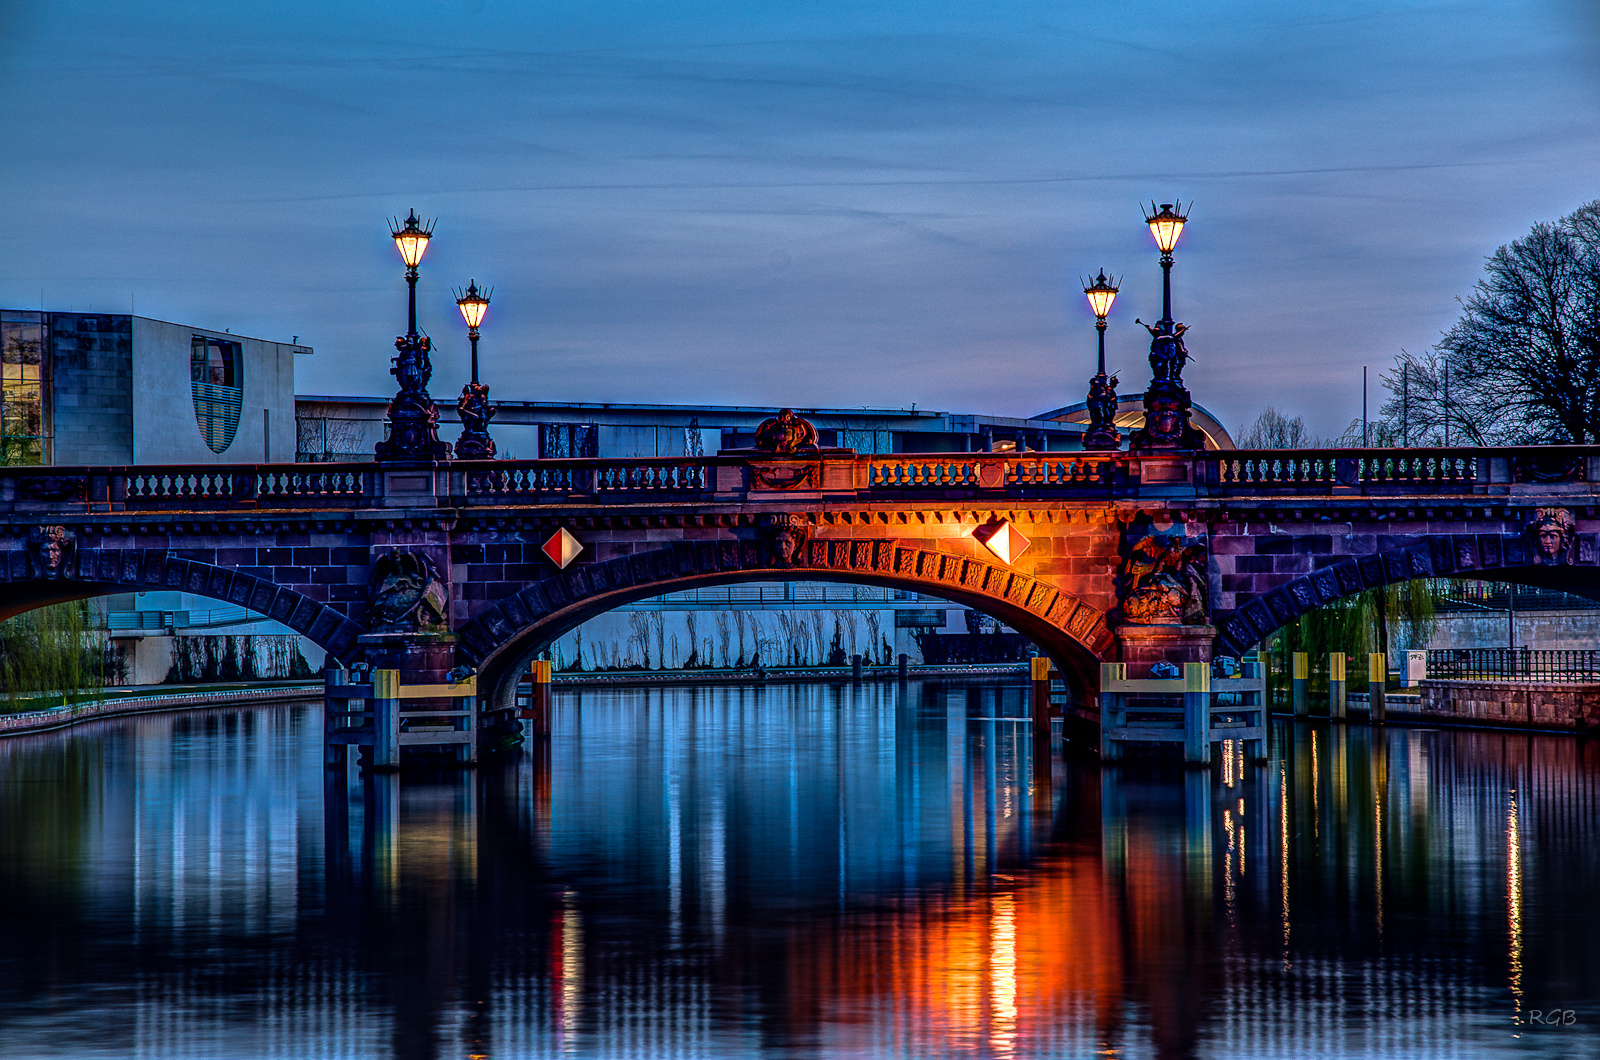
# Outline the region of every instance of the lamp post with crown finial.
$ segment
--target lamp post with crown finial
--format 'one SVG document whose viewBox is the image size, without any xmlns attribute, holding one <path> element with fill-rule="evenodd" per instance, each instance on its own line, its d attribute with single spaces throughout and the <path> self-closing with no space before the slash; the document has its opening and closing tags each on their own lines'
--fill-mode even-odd
<svg viewBox="0 0 1600 1060">
<path fill-rule="evenodd" d="M 463 429 L 454 449 L 456 458 L 469 460 L 494 459 L 497 447 L 488 432 L 489 422 L 496 412 L 489 400 L 489 387 L 479 382 L 478 353 L 479 328 L 489 305 L 493 288 L 480 290 L 473 279 L 465 290 L 456 289 L 456 302 L 467 325 L 471 348 L 471 379 L 464 387 L 457 406 Z"/>
<path fill-rule="evenodd" d="M 376 458 L 381 461 L 432 461 L 450 458 L 450 446 L 437 439 L 438 409 L 426 390 L 431 377 L 430 340 L 417 332 L 416 291 L 419 264 L 431 238 L 433 222 L 420 222 L 413 209 L 404 222 L 391 221 L 390 232 L 405 265 L 409 292 L 407 334 L 396 338 L 392 372 L 401 387 L 386 409 L 390 437 L 376 445 Z"/>
<path fill-rule="evenodd" d="M 1158 207 L 1153 203 L 1143 216 L 1161 253 L 1160 261 L 1163 272 L 1163 316 L 1154 326 L 1137 320 L 1152 336 L 1149 358 L 1153 379 L 1144 396 L 1145 424 L 1130 437 L 1130 450 L 1204 448 L 1204 438 L 1189 422 L 1192 401 L 1180 375 L 1189 355 L 1183 337 L 1188 325 L 1175 322 L 1172 313 L 1170 276 L 1173 263 L 1173 250 L 1186 224 L 1188 209 L 1178 200 Z"/>
<path fill-rule="evenodd" d="M 1102 269 L 1093 281 L 1085 282 L 1084 291 L 1095 317 L 1098 336 L 1097 373 L 1091 381 L 1086 405 L 1091 422 L 1083 437 L 1082 443 L 1085 450 L 1112 451 L 1120 448 L 1121 436 L 1114 424 L 1117 403 L 1117 377 L 1107 377 L 1105 359 L 1105 336 L 1107 325 L 1106 318 L 1119 290 Z"/>
</svg>

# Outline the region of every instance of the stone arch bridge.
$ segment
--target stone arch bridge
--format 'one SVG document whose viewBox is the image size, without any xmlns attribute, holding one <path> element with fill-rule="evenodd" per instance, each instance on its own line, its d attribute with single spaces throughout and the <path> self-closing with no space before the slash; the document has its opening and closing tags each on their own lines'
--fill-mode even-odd
<svg viewBox="0 0 1600 1060">
<path fill-rule="evenodd" d="M 1308 610 L 1371 587 L 1417 577 L 1480 577 L 1552 587 L 1600 599 L 1600 448 L 1480 449 L 864 455 L 843 449 L 784 455 L 737 451 L 708 458 L 449 462 L 432 465 L 366 464 L 0 468 L 0 618 L 48 603 L 133 590 L 176 589 L 253 609 L 305 634 L 344 662 L 381 658 L 428 681 L 458 663 L 478 667 L 486 694 L 504 699 L 536 650 L 584 620 L 630 600 L 699 585 L 755 580 L 834 580 L 910 588 L 976 607 L 1028 635 L 1062 668 L 1080 701 L 1095 692 L 1099 661 L 1199 660 L 1244 649 Z"/>
</svg>

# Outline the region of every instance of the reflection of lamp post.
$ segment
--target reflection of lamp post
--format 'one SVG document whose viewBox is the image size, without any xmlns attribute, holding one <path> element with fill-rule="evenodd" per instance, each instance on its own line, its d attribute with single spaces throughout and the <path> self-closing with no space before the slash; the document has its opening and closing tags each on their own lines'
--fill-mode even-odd
<svg viewBox="0 0 1600 1060">
<path fill-rule="evenodd" d="M 377 459 L 387 461 L 430 461 L 449 458 L 451 448 L 437 439 L 438 411 L 426 388 L 431 375 L 430 339 L 417 333 L 416 298 L 418 266 L 431 238 L 433 222 L 421 223 L 412 210 L 403 225 L 398 221 L 391 222 L 391 234 L 407 268 L 406 274 L 409 290 L 408 333 L 396 339 L 396 353 L 391 371 L 400 384 L 400 390 L 388 406 L 389 437 L 376 446 Z"/>
<path fill-rule="evenodd" d="M 1083 447 L 1087 450 L 1116 450 L 1120 448 L 1120 434 L 1114 424 L 1117 401 L 1117 378 L 1106 376 L 1105 347 L 1106 318 L 1119 290 L 1107 277 L 1102 268 L 1095 280 L 1084 285 L 1084 292 L 1095 316 L 1098 335 L 1097 374 L 1092 378 L 1086 404 L 1091 423 L 1083 437 Z"/>
<path fill-rule="evenodd" d="M 487 386 L 479 382 L 478 353 L 479 327 L 489 306 L 492 289 L 479 291 L 474 281 L 464 290 L 456 289 L 457 304 L 468 327 L 471 346 L 471 378 L 463 390 L 457 406 L 464 430 L 455 446 L 455 457 L 462 459 L 492 459 L 496 452 L 495 444 L 488 434 L 488 425 L 495 412 L 489 402 Z"/>
</svg>

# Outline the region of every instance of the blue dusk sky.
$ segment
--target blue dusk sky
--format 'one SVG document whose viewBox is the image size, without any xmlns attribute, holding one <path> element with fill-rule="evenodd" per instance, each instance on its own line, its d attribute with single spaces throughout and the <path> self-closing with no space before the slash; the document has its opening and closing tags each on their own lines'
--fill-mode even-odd
<svg viewBox="0 0 1600 1060">
<path fill-rule="evenodd" d="M 300 364 L 301 393 L 392 394 L 387 360 L 404 321 L 404 277 L 384 222 L 410 208 L 439 221 L 420 282 L 420 322 L 436 341 L 434 395 L 453 398 L 466 376 L 467 340 L 449 289 L 472 278 L 496 288 L 481 342 L 485 377 L 497 398 L 910 407 L 1024 416 L 1083 399 L 1095 337 L 1078 278 L 1101 267 L 1126 279 L 1111 318 L 1110 359 L 1128 393 L 1145 386 L 1147 336 L 1133 321 L 1160 316 L 1159 262 L 1139 209 L 1149 199 L 1195 201 L 1174 269 L 1176 317 L 1189 323 L 1192 393 L 1236 429 L 1272 403 L 1331 435 L 1359 414 L 1361 365 L 1387 368 L 1398 350 L 1427 348 L 1452 321 L 1493 248 L 1600 195 L 1600 15 L 1584 0 L 1160 3 L 609 0 L 329 0 L 322 2 L 3 0 L 0 16 L 0 305 L 125 312 L 316 346 Z"/>
</svg>

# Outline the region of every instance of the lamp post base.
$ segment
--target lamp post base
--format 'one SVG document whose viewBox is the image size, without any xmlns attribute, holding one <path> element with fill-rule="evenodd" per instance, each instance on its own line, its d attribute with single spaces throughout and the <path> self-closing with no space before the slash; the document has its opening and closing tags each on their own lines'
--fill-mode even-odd
<svg viewBox="0 0 1600 1060">
<path fill-rule="evenodd" d="M 1201 450 L 1205 448 L 1204 436 L 1190 424 L 1191 398 L 1186 388 L 1170 380 L 1156 380 L 1144 395 L 1145 425 L 1130 436 L 1129 451 L 1176 450 Z"/>
<path fill-rule="evenodd" d="M 488 385 L 473 381 L 465 385 L 458 401 L 457 409 L 463 426 L 463 431 L 455 446 L 455 458 L 465 460 L 481 460 L 494 459 L 497 447 L 488 432 L 488 426 L 496 411 L 489 401 L 489 390 Z"/>
<path fill-rule="evenodd" d="M 1082 444 L 1083 449 L 1087 451 L 1118 451 L 1121 447 L 1121 435 L 1119 430 L 1113 426 L 1102 424 L 1096 424 L 1089 427 L 1083 435 Z"/>
</svg>

